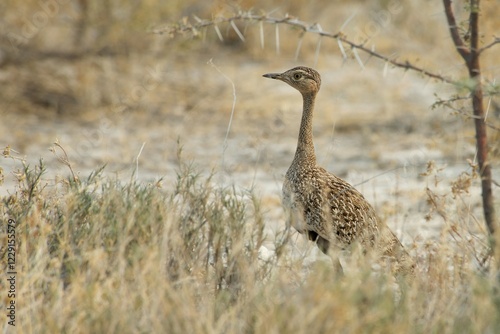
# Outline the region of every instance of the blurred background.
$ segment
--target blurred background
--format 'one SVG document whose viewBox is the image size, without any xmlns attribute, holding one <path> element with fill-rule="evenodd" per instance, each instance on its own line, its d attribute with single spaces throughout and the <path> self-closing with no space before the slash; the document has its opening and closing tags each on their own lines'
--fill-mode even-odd
<svg viewBox="0 0 500 334">
<path fill-rule="evenodd" d="M 209 20 L 248 11 L 278 17 L 289 15 L 333 33 L 341 31 L 352 41 L 359 42 L 388 57 L 410 62 L 429 71 L 457 80 L 467 77 L 466 69 L 452 45 L 441 2 L 413 0 L 343 1 L 239 1 L 151 0 L 141 1 L 109 0 L 4 0 L 0 5 L 0 143 L 12 157 L 22 158 L 32 165 L 41 158 L 47 163 L 46 186 L 54 186 L 54 180 L 69 176 L 69 169 L 49 150 L 57 140 L 65 150 L 74 169 L 81 178 L 105 164 L 105 174 L 128 180 L 133 176 L 141 182 L 160 182 L 163 187 L 171 187 L 176 176 L 178 147 L 182 147 L 183 159 L 194 162 L 204 172 L 217 171 L 216 182 L 244 189 L 254 188 L 267 207 L 270 221 L 281 222 L 280 194 L 283 176 L 293 157 L 302 108 L 301 95 L 285 84 L 261 78 L 263 73 L 284 71 L 299 64 L 314 67 L 322 74 L 322 87 L 317 101 L 314 128 L 318 160 L 323 166 L 357 186 L 397 231 L 415 236 L 437 230 L 426 215 L 430 212 L 424 189 L 438 181 L 422 175 L 430 159 L 445 168 L 439 172 L 439 186 L 449 187 L 462 172 L 471 172 L 466 159 L 475 159 L 474 130 L 467 101 L 455 105 L 457 109 L 431 108 L 438 100 L 467 93 L 416 73 L 396 68 L 360 52 L 363 68 L 345 44 L 347 59 L 343 57 L 337 41 L 302 32 L 289 26 L 246 21 L 234 21 L 245 40 L 228 24 L 218 25 L 223 40 L 211 26 L 192 34 L 156 34 L 152 32 L 179 23 L 196 23 L 198 18 Z M 482 1 L 481 19 L 482 43 L 487 45 L 500 30 L 497 1 Z M 4 158 L 1 163 L 3 170 L 2 196 L 16 191 L 16 172 L 22 167 L 18 159 Z M 485 82 L 494 83 L 499 74 L 498 49 L 492 48 L 481 57 Z M 474 184 L 466 196 L 471 215 L 480 215 L 479 184 Z M 498 125 L 499 99 L 487 98 L 490 121 Z M 490 131 L 493 164 L 499 161 L 499 131 Z M 455 8 L 457 19 L 465 32 L 466 8 L 457 1 Z"/>
</svg>

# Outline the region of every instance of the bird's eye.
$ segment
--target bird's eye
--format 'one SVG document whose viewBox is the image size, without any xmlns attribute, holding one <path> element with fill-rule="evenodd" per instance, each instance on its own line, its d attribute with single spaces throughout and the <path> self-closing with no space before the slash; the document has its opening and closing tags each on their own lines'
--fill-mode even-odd
<svg viewBox="0 0 500 334">
<path fill-rule="evenodd" d="M 303 76 L 299 73 L 295 73 L 293 76 L 294 79 L 297 80 L 301 79 L 302 77 Z"/>
</svg>

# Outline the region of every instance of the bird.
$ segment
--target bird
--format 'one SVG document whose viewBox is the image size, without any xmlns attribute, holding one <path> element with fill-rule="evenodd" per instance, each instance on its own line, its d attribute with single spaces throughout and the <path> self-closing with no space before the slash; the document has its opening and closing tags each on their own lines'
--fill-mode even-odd
<svg viewBox="0 0 500 334">
<path fill-rule="evenodd" d="M 293 160 L 285 175 L 282 191 L 282 200 L 285 211 L 288 226 L 292 226 L 300 233 L 306 235 L 309 240 L 314 241 L 322 252 L 332 257 L 336 269 L 343 273 L 343 269 L 338 256 L 331 256 L 333 250 L 353 250 L 355 244 L 359 246 L 363 254 L 369 253 L 374 254 L 377 259 L 390 260 L 392 272 L 397 275 L 406 276 L 412 276 L 416 265 L 399 240 L 385 223 L 378 218 L 374 209 L 361 193 L 350 184 L 318 165 L 313 140 L 313 115 L 316 97 L 320 89 L 321 83 L 321 75 L 315 70 L 309 67 L 299 66 L 281 73 L 266 73 L 262 77 L 283 81 L 300 92 L 303 100 L 303 108 L 297 146 Z"/>
</svg>

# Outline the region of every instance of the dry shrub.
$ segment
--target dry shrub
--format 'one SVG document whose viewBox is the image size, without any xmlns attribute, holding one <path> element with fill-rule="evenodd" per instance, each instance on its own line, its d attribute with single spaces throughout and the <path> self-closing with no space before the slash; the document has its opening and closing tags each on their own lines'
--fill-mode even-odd
<svg viewBox="0 0 500 334">
<path fill-rule="evenodd" d="M 413 282 L 396 282 L 383 272 L 373 273 L 369 263 L 361 263 L 358 270 L 346 273 L 345 278 L 335 278 L 330 263 L 320 261 L 305 270 L 286 247 L 266 262 L 259 258 L 259 251 L 266 237 L 263 232 L 264 220 L 257 197 L 251 194 L 217 186 L 211 176 L 204 176 L 190 165 L 180 164 L 177 183 L 171 188 L 162 191 L 156 184 L 142 185 L 134 182 L 124 183 L 102 176 L 100 169 L 81 181 L 71 178 L 58 185 L 46 180 L 40 182 L 44 168 L 42 162 L 35 168 L 26 167 L 17 193 L 3 200 L 1 216 L 17 220 L 18 258 L 18 329 L 24 332 L 165 332 L 172 333 L 243 332 L 247 333 L 292 332 L 458 332 L 495 332 L 500 328 L 498 285 L 493 266 L 483 266 L 491 272 L 477 270 L 473 263 L 481 248 L 468 242 L 468 231 L 459 220 L 449 220 L 437 241 L 427 240 L 414 249 L 419 265 Z M 2 224 L 2 236 L 6 233 Z"/>
</svg>

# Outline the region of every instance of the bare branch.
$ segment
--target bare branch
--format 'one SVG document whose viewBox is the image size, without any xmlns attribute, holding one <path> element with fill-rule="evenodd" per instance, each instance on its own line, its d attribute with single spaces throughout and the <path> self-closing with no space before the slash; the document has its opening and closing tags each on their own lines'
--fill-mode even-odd
<svg viewBox="0 0 500 334">
<path fill-rule="evenodd" d="M 470 57 L 470 51 L 465 45 L 459 33 L 458 28 L 452 8 L 451 4 L 451 0 L 443 0 L 443 3 L 448 24 L 451 36 L 455 46 L 458 52 L 467 63 Z"/>
<path fill-rule="evenodd" d="M 422 68 L 416 66 L 407 61 L 402 62 L 395 59 L 376 52 L 364 46 L 364 44 L 358 44 L 350 40 L 341 32 L 334 33 L 323 31 L 318 24 L 309 24 L 294 17 L 286 15 L 284 18 L 278 18 L 266 15 L 257 15 L 247 12 L 224 18 L 220 17 L 212 20 L 201 20 L 194 24 L 190 24 L 185 22 L 175 25 L 171 25 L 164 28 L 155 29 L 150 32 L 160 34 L 166 33 L 172 36 L 177 34 L 188 33 L 211 26 L 216 26 L 222 23 L 229 23 L 240 20 L 263 22 L 276 25 L 277 52 L 279 53 L 279 33 L 277 29 L 279 24 L 284 24 L 292 26 L 301 30 L 305 33 L 310 33 L 329 38 L 336 39 L 348 45 L 353 49 L 357 49 L 396 67 L 417 72 L 428 77 L 444 82 L 456 85 L 456 81 L 445 77 L 439 74 L 433 73 Z M 219 39 L 221 37 L 218 32 Z"/>
<path fill-rule="evenodd" d="M 343 42 L 349 45 L 353 48 L 361 50 L 376 58 L 380 59 L 394 66 L 407 70 L 411 70 L 440 81 L 455 85 L 459 84 L 455 81 L 440 75 L 428 71 L 422 68 L 413 65 L 408 61 L 400 62 L 392 58 L 387 57 L 369 49 L 360 44 L 357 44 L 350 41 L 343 37 L 335 37 Z"/>
<path fill-rule="evenodd" d="M 479 54 L 479 47 L 478 49 L 479 41 L 479 0 L 470 0 L 470 13 L 469 20 L 471 33 L 470 42 L 470 54 L 471 58 L 477 57 Z"/>
<path fill-rule="evenodd" d="M 497 44 L 500 44 L 500 39 L 499 37 L 495 37 L 494 41 L 489 44 L 488 44 L 484 46 L 478 50 L 478 54 L 479 54 L 488 49 L 492 47 Z"/>
</svg>

